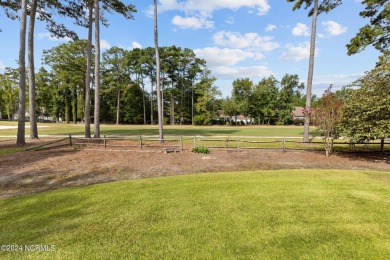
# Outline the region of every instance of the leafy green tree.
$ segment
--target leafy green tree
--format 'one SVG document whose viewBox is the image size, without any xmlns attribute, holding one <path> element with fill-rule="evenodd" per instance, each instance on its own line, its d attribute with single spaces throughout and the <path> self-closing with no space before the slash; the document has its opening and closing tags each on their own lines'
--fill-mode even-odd
<svg viewBox="0 0 390 260">
<path fill-rule="evenodd" d="M 258 118 L 258 124 L 264 124 L 267 119 L 267 124 L 270 124 L 271 118 L 275 116 L 277 110 L 278 96 L 278 90 L 277 86 L 278 82 L 273 76 L 269 76 L 268 78 L 264 78 L 257 84 L 253 88 L 252 94 L 250 98 L 250 103 L 249 112 L 254 118 Z"/>
<path fill-rule="evenodd" d="M 333 150 L 333 140 L 339 138 L 341 131 L 341 122 L 343 117 L 344 105 L 343 101 L 331 92 L 331 87 L 325 91 L 324 96 L 319 99 L 318 103 L 318 107 L 310 111 L 310 115 L 312 118 L 313 123 L 321 134 L 323 139 L 324 146 L 326 153 L 326 157 L 330 156 Z"/>
<path fill-rule="evenodd" d="M 365 142 L 377 139 L 382 139 L 390 137 L 390 54 L 389 50 L 380 57 L 379 61 L 374 69 L 368 72 L 361 78 L 354 83 L 358 88 L 349 91 L 345 104 L 345 109 L 343 123 L 344 130 L 349 138 L 354 142 Z"/>
<path fill-rule="evenodd" d="M 195 107 L 196 111 L 196 115 L 194 117 L 194 124 L 199 125 L 209 125 L 213 116 L 216 116 L 217 109 L 216 104 L 216 98 L 221 95 L 220 91 L 218 89 L 213 83 L 217 80 L 213 77 L 210 77 L 211 72 L 210 70 L 206 70 L 200 82 L 196 84 L 195 93 L 199 95 Z"/>
<path fill-rule="evenodd" d="M 128 85 L 130 81 L 130 76 L 126 67 L 126 61 L 125 59 L 127 51 L 121 48 L 115 47 L 110 48 L 110 49 L 103 53 L 103 79 L 104 85 L 108 87 L 110 91 L 117 93 L 117 102 L 116 108 L 117 106 L 116 117 L 116 124 L 119 124 L 120 114 L 120 108 L 121 92 L 123 91 L 124 87 Z"/>
<path fill-rule="evenodd" d="M 8 120 L 12 120 L 17 108 L 18 97 L 19 93 L 18 84 L 19 77 L 18 70 L 10 68 L 5 68 L 4 74 L 0 74 L 0 98 L 1 110 L 4 111 L 7 116 Z"/>
<path fill-rule="evenodd" d="M 146 93 L 145 88 L 144 79 L 147 75 L 148 71 L 145 63 L 148 59 L 150 57 L 146 57 L 145 53 L 145 49 L 136 48 L 132 50 L 127 52 L 126 53 L 124 70 L 128 72 L 126 73 L 130 75 L 135 75 L 135 78 L 133 79 L 142 89 L 143 96 L 142 100 L 143 110 L 143 121 L 145 125 L 147 122 L 147 116 L 146 111 L 147 113 L 146 100 Z"/>
<path fill-rule="evenodd" d="M 246 79 L 238 79 L 234 81 L 233 82 L 232 99 L 236 102 L 239 109 L 239 111 L 245 118 L 246 120 L 249 115 L 250 105 L 250 98 L 252 94 L 252 92 L 253 82 L 248 78 L 244 78 Z"/>
<path fill-rule="evenodd" d="M 304 88 L 304 84 L 300 83 L 298 75 L 292 75 L 286 74 L 281 81 L 281 88 L 278 95 L 278 102 L 277 106 L 279 121 L 279 123 L 284 124 L 289 123 L 292 119 L 292 114 L 294 98 L 296 96 L 299 94 L 300 90 Z"/>
<path fill-rule="evenodd" d="M 141 87 L 135 82 L 131 82 L 131 83 L 127 85 L 121 98 L 123 103 L 127 105 L 122 107 L 123 118 L 124 122 L 132 124 L 142 124 L 143 122 L 143 102 L 142 104 L 143 96 L 143 92 Z"/>
<path fill-rule="evenodd" d="M 84 107 L 78 107 L 80 96 L 82 96 L 85 84 L 85 78 L 87 67 L 87 41 L 83 40 L 83 41 L 70 42 L 65 44 L 62 44 L 49 50 L 45 50 L 43 53 L 43 63 L 51 67 L 51 71 L 55 75 L 55 79 L 58 83 L 58 87 L 64 96 L 65 104 L 65 119 L 68 124 L 72 114 L 74 123 L 76 123 L 77 119 L 82 116 Z"/>
<path fill-rule="evenodd" d="M 229 124 L 232 125 L 232 119 L 234 116 L 235 120 L 240 113 L 237 104 L 232 98 L 226 97 L 227 98 L 222 101 L 222 109 L 224 113 L 224 114 L 229 116 Z"/>
<path fill-rule="evenodd" d="M 54 98 L 56 93 L 56 89 L 52 83 L 52 75 L 44 68 L 42 66 L 36 74 L 36 95 L 37 115 L 40 116 L 47 117 L 51 116 L 55 117 L 54 108 L 57 104 L 55 102 Z"/>
<path fill-rule="evenodd" d="M 372 45 L 378 50 L 382 52 L 389 49 L 390 45 L 390 2 L 386 0 L 363 0 L 362 4 L 366 5 L 365 10 L 359 13 L 361 17 L 370 19 L 370 23 L 362 27 L 359 31 L 354 38 L 351 39 L 349 44 L 347 44 L 348 56 L 359 52 L 365 49 L 368 45 Z"/>
<path fill-rule="evenodd" d="M 293 10 L 300 9 L 303 4 L 305 9 L 310 8 L 309 16 L 312 16 L 311 38 L 310 45 L 310 49 L 309 66 L 307 82 L 306 102 L 304 128 L 304 142 L 309 142 L 309 132 L 310 118 L 307 111 L 310 111 L 311 105 L 312 89 L 312 85 L 314 66 L 315 45 L 316 33 L 317 17 L 320 13 L 325 12 L 327 13 L 342 3 L 342 0 L 322 0 L 319 4 L 319 0 L 286 0 L 289 2 L 294 2 Z"/>
</svg>

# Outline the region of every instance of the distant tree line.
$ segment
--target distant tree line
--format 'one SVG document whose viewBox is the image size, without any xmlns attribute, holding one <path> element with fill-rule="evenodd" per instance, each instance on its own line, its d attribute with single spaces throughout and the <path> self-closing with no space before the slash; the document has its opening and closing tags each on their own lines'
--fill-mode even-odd
<svg viewBox="0 0 390 260">
<path fill-rule="evenodd" d="M 222 109 L 225 115 L 229 117 L 229 124 L 235 123 L 238 115 L 244 116 L 247 122 L 258 124 L 277 124 L 284 125 L 294 123 L 292 112 L 295 106 L 304 106 L 306 97 L 301 92 L 304 88 L 304 84 L 300 82 L 298 75 L 285 74 L 280 82 L 272 76 L 261 79 L 256 85 L 248 78 L 237 79 L 233 83 L 233 87 L 231 97 L 226 97 L 222 102 Z M 313 102 L 318 98 L 314 95 L 312 96 Z M 304 122 L 300 120 L 294 122 L 300 124 Z"/>
<path fill-rule="evenodd" d="M 255 118 L 250 123 L 265 124 L 292 124 L 292 117 L 291 112 L 294 106 L 303 106 L 305 98 L 300 92 L 304 87 L 297 75 L 285 75 L 279 83 L 272 75 L 255 84 L 248 78 L 238 79 L 233 82 L 233 88 L 231 96 L 221 100 L 221 93 L 214 83 L 216 79 L 212 76 L 204 60 L 197 58 L 192 49 L 170 46 L 160 48 L 161 78 L 164 118 L 165 124 L 187 124 L 206 125 L 217 122 L 221 112 L 230 117 L 230 125 L 239 114 L 249 118 Z M 157 124 L 156 71 L 154 49 L 150 47 L 142 49 L 138 48 L 127 50 L 117 47 L 113 47 L 102 53 L 101 80 L 100 120 L 105 123 L 150 124 Z M 57 121 L 61 119 L 67 123 L 84 122 L 85 104 L 88 42 L 84 40 L 78 40 L 65 43 L 43 52 L 42 62 L 44 66 L 39 69 L 35 76 L 37 117 L 43 119 L 50 117 Z M 19 75 L 16 69 L 7 68 L 5 72 L 0 75 L 0 93 L 2 118 L 12 120 L 17 108 Z M 94 75 L 91 75 L 91 91 L 95 90 Z M 92 103 L 91 111 L 94 107 L 94 101 Z M 95 95 L 91 95 L 93 101 Z"/>
<path fill-rule="evenodd" d="M 101 121 L 109 123 L 152 124 L 157 122 L 156 81 L 156 67 L 154 48 L 150 48 L 127 50 L 117 47 L 113 47 L 102 53 L 101 76 L 101 92 L 100 111 Z M 69 42 L 44 51 L 42 60 L 44 65 L 36 74 L 36 92 L 37 116 L 41 118 L 46 117 L 52 117 L 56 120 L 62 119 L 66 122 L 80 122 L 84 120 L 84 106 L 87 66 L 87 53 L 88 42 L 83 40 Z M 160 48 L 161 74 L 160 78 L 163 92 L 165 123 L 191 124 L 193 117 L 204 111 L 201 102 L 208 102 L 204 95 L 210 95 L 205 89 L 213 85 L 215 79 L 211 77 L 204 60 L 197 58 L 194 52 L 190 49 L 173 46 Z M 19 79 L 18 70 L 8 68 L 0 77 L 0 94 L 1 104 L 0 109 L 4 118 L 12 119 L 18 99 L 17 92 Z M 92 74 L 91 90 L 95 91 L 95 78 Z M 93 110 L 94 102 L 92 104 L 91 110 Z M 91 95 L 93 101 L 95 95 Z"/>
</svg>

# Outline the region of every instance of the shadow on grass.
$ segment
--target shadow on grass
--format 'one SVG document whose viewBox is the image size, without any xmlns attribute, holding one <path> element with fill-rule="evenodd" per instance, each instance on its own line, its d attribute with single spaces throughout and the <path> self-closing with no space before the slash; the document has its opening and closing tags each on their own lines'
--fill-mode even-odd
<svg viewBox="0 0 390 260">
<path fill-rule="evenodd" d="M 56 244 L 56 236 L 62 232 L 67 232 L 79 228 L 75 220 L 86 214 L 83 211 L 83 203 L 86 199 L 81 196 L 77 196 L 77 192 L 65 195 L 63 191 L 58 193 L 51 193 L 50 196 L 44 195 L 39 195 L 29 198 L 18 198 L 14 199 L 0 200 L 0 205 L 3 210 L 0 214 L 0 240 L 3 244 L 24 245 L 54 245 L 57 249 L 61 246 Z M 25 257 L 28 252 L 18 252 Z M 4 252 L 11 253 L 15 256 L 17 252 Z"/>
<path fill-rule="evenodd" d="M 382 152 L 376 151 L 354 151 L 352 152 L 335 152 L 339 157 L 346 158 L 352 160 L 357 160 L 366 161 L 372 163 L 381 163 L 379 162 L 390 164 L 390 152 L 380 153 Z"/>
</svg>

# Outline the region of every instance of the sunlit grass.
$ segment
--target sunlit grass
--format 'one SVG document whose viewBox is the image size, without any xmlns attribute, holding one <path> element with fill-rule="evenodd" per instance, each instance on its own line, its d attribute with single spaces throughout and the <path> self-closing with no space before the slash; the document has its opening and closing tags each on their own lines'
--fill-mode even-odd
<svg viewBox="0 0 390 260">
<path fill-rule="evenodd" d="M 205 136 L 232 136 L 282 136 L 288 137 L 290 136 L 299 137 L 303 135 L 303 126 L 193 126 L 189 125 L 177 126 L 168 126 L 164 126 L 164 133 L 167 135 L 175 135 L 192 136 L 196 135 Z M 102 125 L 101 126 L 101 135 L 158 135 L 158 127 L 149 125 Z M 38 131 L 40 135 L 84 135 L 84 124 L 48 123 L 39 123 L 38 126 L 41 126 Z M 15 136 L 17 129 L 4 129 L 0 131 L 0 136 Z M 0 121 L 0 125 L 15 125 L 15 122 Z M 316 131 L 310 132 L 313 136 L 317 135 Z M 29 135 L 29 129 L 26 128 L 26 135 Z M 91 128 L 93 131 L 93 124 Z M 30 125 L 26 123 L 26 126 Z"/>
<path fill-rule="evenodd" d="M 146 179 L 96 185 L 82 188 L 72 188 L 11 199 L 0 200 L 0 244 L 35 245 L 55 245 L 54 252 L 0 252 L 0 258 L 5 259 L 192 259 L 336 259 L 387 259 L 390 253 L 390 173 L 378 172 L 318 170 L 281 170 L 235 173 L 217 173 Z"/>
</svg>

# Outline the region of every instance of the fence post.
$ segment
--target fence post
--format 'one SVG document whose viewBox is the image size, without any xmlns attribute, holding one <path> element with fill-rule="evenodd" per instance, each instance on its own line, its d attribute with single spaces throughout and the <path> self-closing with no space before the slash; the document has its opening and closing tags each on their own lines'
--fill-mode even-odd
<svg viewBox="0 0 390 260">
<path fill-rule="evenodd" d="M 384 138 L 382 138 L 381 141 L 381 152 L 383 155 L 384 151 Z"/>
<path fill-rule="evenodd" d="M 180 148 L 182 152 L 183 150 L 183 140 L 181 135 L 180 137 Z"/>
<path fill-rule="evenodd" d="M 285 153 L 285 136 L 283 139 L 283 153 Z"/>
<path fill-rule="evenodd" d="M 195 134 L 194 139 L 194 147 L 197 147 L 197 139 Z"/>
<path fill-rule="evenodd" d="M 240 149 L 240 144 L 241 140 L 239 138 L 237 141 L 238 145 L 237 143 L 237 149 Z"/>
<path fill-rule="evenodd" d="M 140 148 L 142 149 L 143 148 L 142 137 L 140 134 Z"/>
<path fill-rule="evenodd" d="M 106 135 L 103 136 L 104 140 L 103 138 L 104 144 L 105 149 L 106 147 Z"/>
<path fill-rule="evenodd" d="M 69 135 L 69 143 L 71 147 L 72 145 L 72 137 L 70 133 Z"/>
</svg>

